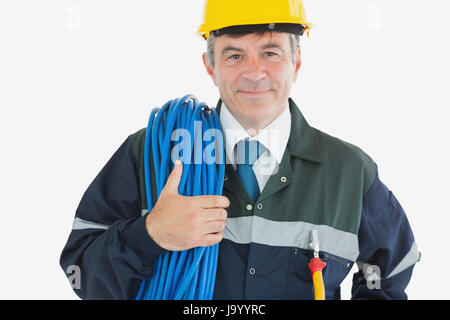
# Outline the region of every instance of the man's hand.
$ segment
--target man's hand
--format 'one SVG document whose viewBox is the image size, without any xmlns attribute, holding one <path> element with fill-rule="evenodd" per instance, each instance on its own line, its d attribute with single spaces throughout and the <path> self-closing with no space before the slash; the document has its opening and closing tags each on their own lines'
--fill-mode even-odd
<svg viewBox="0 0 450 320">
<path fill-rule="evenodd" d="M 174 251 L 181 251 L 200 246 L 210 246 L 219 243 L 223 237 L 222 233 L 225 228 L 225 222 L 227 215 L 225 208 L 229 206 L 229 201 L 227 197 L 214 195 L 192 196 L 183 196 L 178 193 L 178 189 L 182 174 L 183 166 L 178 159 L 152 211 L 147 215 L 146 222 L 147 231 L 153 240 L 161 247 L 167 250 Z"/>
</svg>

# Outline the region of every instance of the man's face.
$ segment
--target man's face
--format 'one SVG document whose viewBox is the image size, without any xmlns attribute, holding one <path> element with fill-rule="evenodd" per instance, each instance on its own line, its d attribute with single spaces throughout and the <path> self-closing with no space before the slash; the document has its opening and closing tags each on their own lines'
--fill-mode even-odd
<svg viewBox="0 0 450 320">
<path fill-rule="evenodd" d="M 221 97 L 230 111 L 245 128 L 263 128 L 279 115 L 286 107 L 292 84 L 296 81 L 298 72 L 301 65 L 300 47 L 296 48 L 296 61 L 294 65 L 289 35 L 286 33 L 267 33 L 263 34 L 249 34 L 238 38 L 225 35 L 216 38 L 214 54 L 215 64 L 214 69 L 210 66 L 204 53 L 203 58 L 206 69 L 219 89 Z"/>
</svg>

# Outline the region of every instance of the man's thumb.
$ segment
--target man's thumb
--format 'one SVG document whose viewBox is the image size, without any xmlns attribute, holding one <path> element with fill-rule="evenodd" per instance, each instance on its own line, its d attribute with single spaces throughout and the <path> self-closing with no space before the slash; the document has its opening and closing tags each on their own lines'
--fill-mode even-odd
<svg viewBox="0 0 450 320">
<path fill-rule="evenodd" d="M 181 161 L 177 159 L 175 163 L 174 167 L 167 180 L 164 189 L 166 192 L 178 194 L 178 190 L 179 184 L 181 180 L 183 168 Z"/>
</svg>

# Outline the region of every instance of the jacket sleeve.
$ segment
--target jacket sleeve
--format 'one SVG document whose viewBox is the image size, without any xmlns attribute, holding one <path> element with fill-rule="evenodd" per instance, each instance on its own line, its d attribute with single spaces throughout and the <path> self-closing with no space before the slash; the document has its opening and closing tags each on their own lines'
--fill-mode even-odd
<svg viewBox="0 0 450 320">
<path fill-rule="evenodd" d="M 134 299 L 142 280 L 151 278 L 154 260 L 165 250 L 157 245 L 147 233 L 145 225 L 146 214 L 142 214 L 140 196 L 138 171 L 132 148 L 130 135 L 98 174 L 85 192 L 76 211 L 73 227 L 60 258 L 60 265 L 68 277 L 76 294 L 83 299 Z M 78 283 L 75 283 L 77 279 L 71 271 L 79 271 Z"/>
<path fill-rule="evenodd" d="M 352 299 L 408 299 L 405 290 L 411 277 L 414 265 L 420 258 L 420 253 L 417 248 L 413 234 L 404 211 L 392 192 L 380 181 L 378 174 L 378 168 L 376 168 L 376 174 L 373 184 L 363 197 L 363 207 L 360 225 L 358 233 L 359 249 L 360 253 L 357 262 L 359 270 L 353 277 Z"/>
</svg>

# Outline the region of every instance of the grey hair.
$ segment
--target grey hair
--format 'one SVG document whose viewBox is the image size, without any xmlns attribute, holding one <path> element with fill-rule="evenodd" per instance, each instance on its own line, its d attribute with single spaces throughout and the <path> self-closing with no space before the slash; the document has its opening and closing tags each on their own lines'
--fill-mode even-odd
<svg viewBox="0 0 450 320">
<path fill-rule="evenodd" d="M 215 37 L 213 33 L 211 31 L 210 35 L 207 40 L 207 59 L 212 68 L 214 68 L 215 64 L 214 59 L 214 49 Z M 291 43 L 292 59 L 294 65 L 296 62 L 296 52 L 297 48 L 300 44 L 300 36 L 292 33 L 289 33 L 290 45 Z"/>
</svg>

